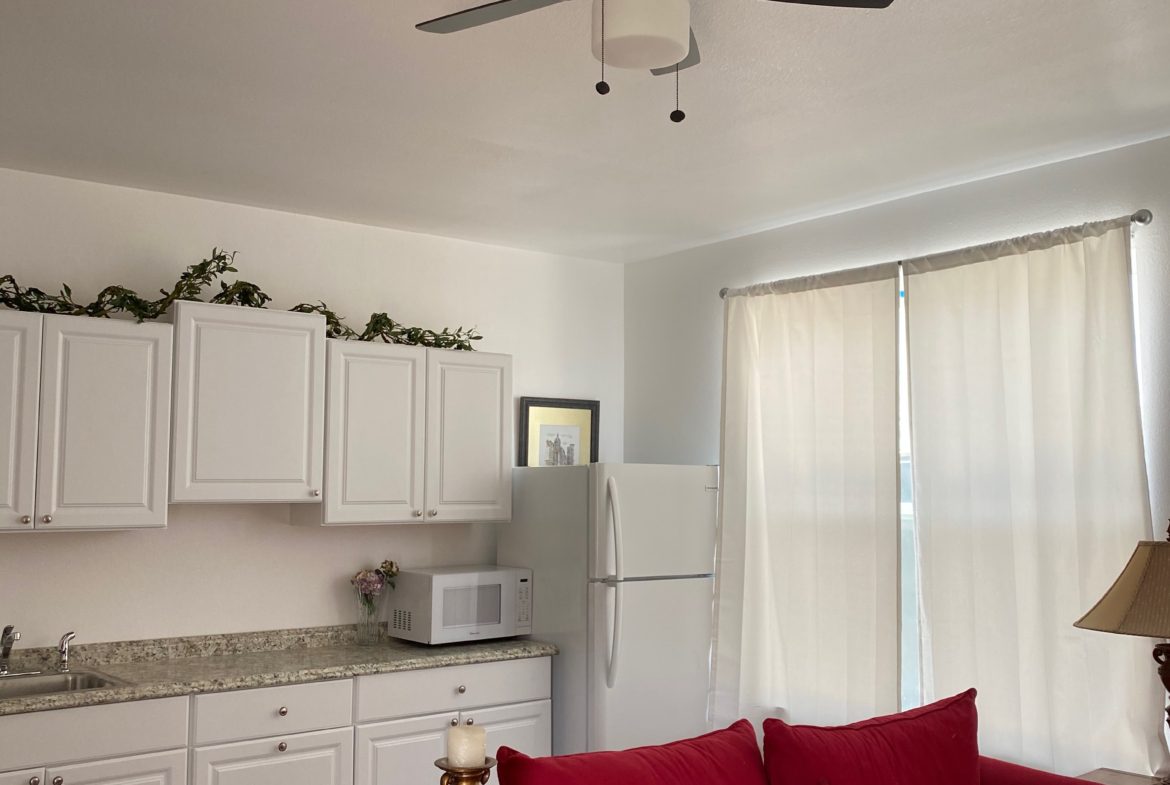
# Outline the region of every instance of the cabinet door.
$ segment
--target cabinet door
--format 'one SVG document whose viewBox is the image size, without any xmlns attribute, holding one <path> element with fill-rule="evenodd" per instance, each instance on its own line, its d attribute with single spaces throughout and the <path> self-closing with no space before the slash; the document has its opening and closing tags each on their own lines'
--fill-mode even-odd
<svg viewBox="0 0 1170 785">
<path fill-rule="evenodd" d="M 512 400 L 511 357 L 477 352 L 428 350 L 427 425 L 426 520 L 435 522 L 508 520 L 511 515 L 511 467 L 513 404 Z"/>
<path fill-rule="evenodd" d="M 202 303 L 177 303 L 175 310 L 176 341 L 174 445 L 171 500 L 178 502 L 307 502 L 320 501 L 323 463 L 325 322 L 322 316 Z"/>
<path fill-rule="evenodd" d="M 186 785 L 187 753 L 185 749 L 165 752 L 64 766 L 49 767 L 46 771 L 46 780 L 43 785 L 55 783 L 59 785 Z"/>
<path fill-rule="evenodd" d="M 31 768 L 22 770 L 0 773 L 0 785 L 48 785 L 45 782 L 45 770 L 42 768 Z"/>
<path fill-rule="evenodd" d="M 425 425 L 426 350 L 418 347 L 331 340 L 328 347 L 325 508 L 324 523 L 331 524 L 418 522 L 422 517 Z"/>
<path fill-rule="evenodd" d="M 359 726 L 356 731 L 355 785 L 415 785 L 437 782 L 441 773 L 434 765 L 434 761 L 446 755 L 446 732 L 451 725 L 458 722 L 458 714 L 450 713 L 404 719 L 370 725 Z"/>
<path fill-rule="evenodd" d="M 460 718 L 463 723 L 478 725 L 486 729 L 487 755 L 495 757 L 500 746 L 507 746 L 533 757 L 551 755 L 551 737 L 552 731 L 551 700 L 531 702 L 464 711 Z"/>
<path fill-rule="evenodd" d="M 35 511 L 36 453 L 42 320 L 42 315 L 2 310 L 0 314 L 0 530 L 31 530 Z"/>
<path fill-rule="evenodd" d="M 263 782 L 284 785 L 353 785 L 353 728 L 336 729 L 207 747 L 196 748 L 193 753 L 193 785 L 256 785 Z"/>
<path fill-rule="evenodd" d="M 44 323 L 35 526 L 46 529 L 136 528 L 165 526 L 167 507 L 167 458 L 169 445 L 172 326 L 70 316 L 45 316 Z"/>
</svg>

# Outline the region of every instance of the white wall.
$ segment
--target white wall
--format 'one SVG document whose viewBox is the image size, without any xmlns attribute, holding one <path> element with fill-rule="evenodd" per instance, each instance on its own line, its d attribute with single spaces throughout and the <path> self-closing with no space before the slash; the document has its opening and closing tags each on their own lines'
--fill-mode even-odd
<svg viewBox="0 0 1170 785">
<path fill-rule="evenodd" d="M 900 259 L 1131 213 L 1144 206 L 1154 211 L 1154 224 L 1137 229 L 1134 246 L 1144 418 L 1155 519 L 1170 516 L 1170 281 L 1170 137 L 1092 156 L 959 186 L 723 242 L 627 266 L 626 277 L 626 407 L 625 458 L 630 462 L 716 463 L 719 456 L 722 312 L 718 289 Z"/>
<path fill-rule="evenodd" d="M 385 310 L 401 322 L 429 327 L 477 325 L 485 337 L 477 348 L 514 355 L 514 394 L 600 399 L 602 460 L 621 461 L 623 428 L 623 269 L 617 265 L 483 245 L 247 207 L 0 169 L 0 274 L 13 273 L 22 285 L 52 290 L 67 281 L 78 298 L 90 298 L 103 284 L 120 283 L 146 293 L 171 284 L 186 265 L 202 260 L 214 245 L 238 251 L 239 277 L 262 285 L 279 309 L 320 298 L 359 327 L 373 310 Z M 154 532 L 0 535 L 0 623 L 14 623 L 26 633 L 22 645 L 48 645 L 67 629 L 78 629 L 80 642 L 347 623 L 354 617 L 346 577 L 358 568 L 391 556 L 406 565 L 473 562 L 495 558 L 492 525 L 463 524 L 320 530 L 287 526 L 287 505 L 179 506 L 171 506 L 169 529 Z"/>
</svg>

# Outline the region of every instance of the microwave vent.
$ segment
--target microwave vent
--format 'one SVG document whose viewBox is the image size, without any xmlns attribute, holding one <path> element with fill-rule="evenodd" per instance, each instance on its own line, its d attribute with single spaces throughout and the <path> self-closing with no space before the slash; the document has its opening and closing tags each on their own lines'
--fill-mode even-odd
<svg viewBox="0 0 1170 785">
<path fill-rule="evenodd" d="M 404 631 L 408 632 L 412 630 L 412 612 L 400 609 L 394 609 L 392 616 L 391 625 L 392 629 Z"/>
</svg>

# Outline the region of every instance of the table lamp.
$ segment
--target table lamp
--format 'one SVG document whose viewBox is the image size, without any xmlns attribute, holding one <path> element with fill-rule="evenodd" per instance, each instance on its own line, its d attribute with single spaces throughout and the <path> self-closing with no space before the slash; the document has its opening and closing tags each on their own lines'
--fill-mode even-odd
<svg viewBox="0 0 1170 785">
<path fill-rule="evenodd" d="M 1170 542 L 1141 541 L 1122 572 L 1108 591 L 1074 626 L 1085 629 L 1162 639 L 1170 638 Z M 1158 673 L 1166 690 L 1170 692 L 1170 643 L 1162 642 L 1154 645 L 1153 658 L 1159 664 Z M 1167 723 L 1170 724 L 1170 708 L 1167 708 Z"/>
</svg>

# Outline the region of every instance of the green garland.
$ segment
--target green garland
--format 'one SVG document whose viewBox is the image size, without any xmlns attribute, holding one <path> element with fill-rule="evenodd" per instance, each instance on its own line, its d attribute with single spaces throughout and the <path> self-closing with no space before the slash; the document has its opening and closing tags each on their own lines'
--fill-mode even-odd
<svg viewBox="0 0 1170 785">
<path fill-rule="evenodd" d="M 161 298 L 149 301 L 128 288 L 115 285 L 105 287 L 91 304 L 75 302 L 70 286 L 63 284 L 58 294 L 52 295 L 36 287 L 21 288 L 12 275 L 0 276 L 0 305 L 22 311 L 107 318 L 116 313 L 128 313 L 140 322 L 156 319 L 165 314 L 175 301 L 201 301 L 200 294 L 223 274 L 238 272 L 234 264 L 236 254 L 213 248 L 210 258 L 187 268 L 171 290 L 160 290 Z M 483 338 L 474 328 L 436 331 L 401 324 L 384 312 L 373 313 L 361 333 L 344 324 L 342 318 L 321 302 L 315 304 L 301 303 L 290 309 L 295 312 L 322 314 L 326 320 L 328 337 L 348 340 L 369 341 L 473 351 L 472 343 Z M 230 284 L 220 281 L 220 291 L 209 298 L 211 303 L 264 309 L 272 298 L 253 283 L 238 280 Z"/>
</svg>

